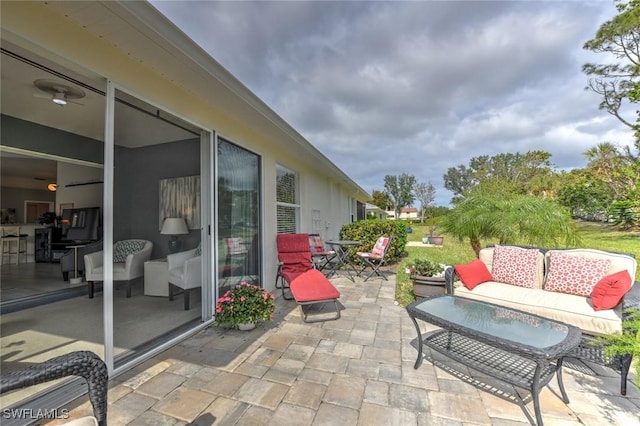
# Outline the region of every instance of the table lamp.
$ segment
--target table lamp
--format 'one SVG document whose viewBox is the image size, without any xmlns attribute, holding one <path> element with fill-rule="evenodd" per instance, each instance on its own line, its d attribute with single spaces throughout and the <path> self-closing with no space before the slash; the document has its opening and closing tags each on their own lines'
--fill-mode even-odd
<svg viewBox="0 0 640 426">
<path fill-rule="evenodd" d="M 170 235 L 171 237 L 168 244 L 171 253 L 177 253 L 180 249 L 180 242 L 177 236 L 178 235 L 188 234 L 189 232 L 186 224 L 184 218 L 166 218 L 163 223 L 161 231 L 161 235 Z"/>
</svg>

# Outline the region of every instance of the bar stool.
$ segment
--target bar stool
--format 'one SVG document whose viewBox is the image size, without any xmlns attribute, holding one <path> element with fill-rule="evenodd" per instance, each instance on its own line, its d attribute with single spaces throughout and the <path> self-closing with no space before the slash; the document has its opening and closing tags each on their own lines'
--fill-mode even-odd
<svg viewBox="0 0 640 426">
<path fill-rule="evenodd" d="M 1 228 L 0 241 L 0 265 L 4 264 L 4 258 L 5 256 L 9 258 L 9 263 L 11 263 L 12 257 L 15 256 L 15 263 L 19 265 L 21 254 L 24 258 L 24 263 L 27 263 L 27 234 L 20 234 L 20 226 L 13 226 L 9 227 L 5 226 Z"/>
</svg>

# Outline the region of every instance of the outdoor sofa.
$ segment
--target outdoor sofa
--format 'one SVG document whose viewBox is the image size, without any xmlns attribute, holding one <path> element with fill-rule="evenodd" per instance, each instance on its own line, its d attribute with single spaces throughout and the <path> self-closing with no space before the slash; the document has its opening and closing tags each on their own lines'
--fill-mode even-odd
<svg viewBox="0 0 640 426">
<path fill-rule="evenodd" d="M 640 308 L 640 285 L 634 285 L 637 262 L 633 255 L 589 249 L 552 249 L 495 245 L 481 250 L 478 259 L 468 264 L 449 267 L 445 272 L 446 293 L 524 311 L 567 323 L 580 328 L 583 334 L 582 343 L 570 356 L 613 367 L 621 373 L 621 394 L 626 395 L 626 380 L 632 360 L 632 353 L 609 360 L 605 356 L 595 337 L 623 332 L 623 321 L 629 319 L 628 308 Z"/>
</svg>

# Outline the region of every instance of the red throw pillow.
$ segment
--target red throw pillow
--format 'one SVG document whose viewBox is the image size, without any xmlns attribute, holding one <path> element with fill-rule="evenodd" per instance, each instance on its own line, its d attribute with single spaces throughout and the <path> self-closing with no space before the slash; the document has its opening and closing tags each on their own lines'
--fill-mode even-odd
<svg viewBox="0 0 640 426">
<path fill-rule="evenodd" d="M 477 259 L 467 264 L 454 265 L 454 270 L 464 285 L 471 290 L 480 284 L 489 281 L 493 281 L 493 278 L 486 266 L 481 260 Z"/>
<path fill-rule="evenodd" d="M 631 288 L 631 277 L 626 269 L 607 276 L 606 276 L 599 281 L 594 287 L 591 294 L 592 303 L 594 310 L 598 311 L 601 310 L 611 309 L 618 305 L 624 296 Z"/>
</svg>

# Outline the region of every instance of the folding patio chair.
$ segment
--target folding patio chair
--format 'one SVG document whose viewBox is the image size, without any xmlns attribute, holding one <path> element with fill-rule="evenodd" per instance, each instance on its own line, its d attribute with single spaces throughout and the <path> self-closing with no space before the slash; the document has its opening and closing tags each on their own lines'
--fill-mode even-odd
<svg viewBox="0 0 640 426">
<path fill-rule="evenodd" d="M 326 267 L 331 266 L 332 262 L 336 261 L 337 255 L 336 251 L 332 250 L 326 250 L 322 237 L 318 234 L 309 234 L 309 241 L 312 258 L 313 263 L 316 269 L 323 271 Z"/>
<path fill-rule="evenodd" d="M 364 281 L 366 281 L 374 275 L 381 276 L 384 280 L 388 280 L 380 268 L 383 266 L 386 260 L 386 256 L 391 244 L 392 237 L 388 236 L 380 236 L 376 242 L 371 252 L 356 252 L 357 257 L 364 262 L 364 266 L 358 273 L 358 277 L 369 267 L 371 268 L 371 272 L 365 277 Z"/>
<path fill-rule="evenodd" d="M 280 262 L 278 276 L 282 281 L 281 287 L 284 299 L 289 300 L 294 299 L 300 307 L 302 317 L 304 322 L 314 322 L 338 319 L 341 315 L 338 300 L 340 293 L 330 281 L 318 270 L 313 268 L 308 234 L 278 234 L 277 238 L 278 258 Z M 302 306 L 324 303 L 333 302 L 335 309 L 335 316 L 328 318 L 310 319 Z M 287 288 L 291 293 L 292 297 L 287 297 L 286 292 Z"/>
</svg>

